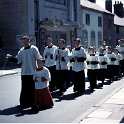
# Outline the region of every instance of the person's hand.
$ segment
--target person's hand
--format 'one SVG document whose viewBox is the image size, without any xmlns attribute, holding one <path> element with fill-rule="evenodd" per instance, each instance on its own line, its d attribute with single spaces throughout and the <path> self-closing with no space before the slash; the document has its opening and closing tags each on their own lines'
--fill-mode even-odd
<svg viewBox="0 0 124 124">
<path fill-rule="evenodd" d="M 6 59 L 13 57 L 11 54 L 6 54 L 6 58 L 5 56 Z"/>
<path fill-rule="evenodd" d="M 44 77 L 42 77 L 41 80 L 42 82 L 46 82 L 48 80 Z"/>
<path fill-rule="evenodd" d="M 41 81 L 41 78 L 37 77 L 35 77 L 34 81 L 36 82 Z"/>
</svg>

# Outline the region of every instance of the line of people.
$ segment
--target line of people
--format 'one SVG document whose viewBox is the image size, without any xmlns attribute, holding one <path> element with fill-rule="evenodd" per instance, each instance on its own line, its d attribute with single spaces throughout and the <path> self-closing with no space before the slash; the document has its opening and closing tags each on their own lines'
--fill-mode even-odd
<svg viewBox="0 0 124 124">
<path fill-rule="evenodd" d="M 87 50 L 82 47 L 80 38 L 76 38 L 73 42 L 73 50 L 69 44 L 66 48 L 66 43 L 64 39 L 59 39 L 58 43 L 58 47 L 54 45 L 51 37 L 48 37 L 47 41 L 47 45 L 44 50 L 43 56 L 45 59 L 45 66 L 50 70 L 52 79 L 50 83 L 50 90 L 51 92 L 57 89 L 59 89 L 60 93 L 59 94 L 61 98 L 64 94 L 64 93 L 70 84 L 71 82 L 74 86 L 73 91 L 78 95 L 83 94 L 85 91 L 85 71 L 83 70 L 87 69 L 87 73 L 88 79 L 90 83 L 90 91 L 93 92 L 94 88 L 98 87 L 97 83 L 97 79 L 101 81 L 101 86 L 103 85 L 105 78 L 109 79 L 109 83 L 122 77 L 124 73 L 124 45 L 123 41 L 120 42 L 120 46 L 117 46 L 117 48 L 112 48 L 109 46 L 104 47 L 100 47 L 97 51 L 94 47 L 89 47 Z"/>
</svg>

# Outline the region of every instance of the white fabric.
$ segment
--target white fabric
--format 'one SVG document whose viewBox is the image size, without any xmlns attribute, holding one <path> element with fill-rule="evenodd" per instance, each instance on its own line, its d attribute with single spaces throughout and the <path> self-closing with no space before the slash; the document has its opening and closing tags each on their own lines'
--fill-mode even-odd
<svg viewBox="0 0 124 124">
<path fill-rule="evenodd" d="M 80 47 L 80 50 L 76 50 L 74 49 L 76 48 L 72 49 L 72 58 L 74 58 L 76 60 L 75 58 L 81 57 L 86 58 L 86 54 L 84 48 Z M 85 62 L 80 62 L 74 61 L 76 62 L 73 62 L 72 66 L 72 70 L 76 72 L 77 72 L 81 71 L 85 69 Z"/>
<path fill-rule="evenodd" d="M 124 58 L 124 47 L 118 46 L 116 47 L 118 51 L 119 51 L 121 56 L 121 60 L 123 60 Z"/>
<path fill-rule="evenodd" d="M 119 62 L 121 59 L 121 55 L 119 54 L 115 54 L 116 58 L 116 60 L 114 64 L 115 65 L 119 65 L 120 63 Z"/>
<path fill-rule="evenodd" d="M 105 62 L 107 63 L 107 58 L 104 54 L 103 56 L 98 56 L 98 59 L 99 63 Z M 103 65 L 101 64 L 99 64 L 99 68 L 102 69 L 107 69 L 107 64 Z"/>
<path fill-rule="evenodd" d="M 68 49 L 67 48 L 63 49 L 65 50 L 57 48 L 55 52 L 55 57 L 57 57 L 56 64 L 56 70 L 68 70 L 69 68 L 68 63 L 69 65 L 69 58 L 68 53 Z M 64 61 L 60 60 L 63 58 L 62 57 L 66 60 Z"/>
<path fill-rule="evenodd" d="M 24 49 L 24 47 L 19 50 L 21 51 L 19 51 L 17 56 L 18 62 L 18 64 L 21 64 L 22 69 L 21 70 L 21 74 L 24 75 L 32 75 L 34 72 L 36 68 L 36 60 L 41 59 L 42 58 L 39 52 L 37 47 L 33 45 L 30 45 L 32 46 L 28 49 Z"/>
<path fill-rule="evenodd" d="M 49 46 L 45 47 L 43 55 L 44 56 L 45 60 L 45 66 L 49 67 L 52 66 L 56 65 L 55 56 L 55 50 L 58 48 L 54 45 L 53 44 L 52 48 L 48 48 L 48 47 Z M 53 59 L 50 58 L 50 55 L 54 56 L 53 57 Z M 47 57 L 46 59 L 45 57 L 46 55 Z"/>
<path fill-rule="evenodd" d="M 68 53 L 69 60 L 72 58 L 72 51 L 69 50 Z M 74 65 L 72 64 L 74 63 L 69 61 L 68 66 L 69 70 L 70 70 L 70 68 Z"/>
<path fill-rule="evenodd" d="M 92 62 L 93 61 L 97 61 L 98 63 L 98 56 L 96 56 L 98 55 L 92 56 L 89 54 L 87 54 L 87 60 L 86 61 Z M 91 70 L 99 69 L 99 64 L 87 64 L 87 69 L 93 69 Z"/>
<path fill-rule="evenodd" d="M 51 80 L 51 76 L 49 70 L 45 67 L 43 67 L 43 70 L 34 72 L 33 77 L 34 80 L 36 78 L 40 81 L 35 82 L 35 89 L 41 89 L 45 88 L 49 86 L 49 80 L 50 82 Z M 46 82 L 42 82 L 41 79 L 42 77 L 46 78 L 48 81 Z"/>
<path fill-rule="evenodd" d="M 106 54 L 108 65 L 115 65 L 115 61 L 111 61 L 111 58 L 115 58 L 116 60 L 116 55 L 113 53 L 108 53 Z"/>
</svg>

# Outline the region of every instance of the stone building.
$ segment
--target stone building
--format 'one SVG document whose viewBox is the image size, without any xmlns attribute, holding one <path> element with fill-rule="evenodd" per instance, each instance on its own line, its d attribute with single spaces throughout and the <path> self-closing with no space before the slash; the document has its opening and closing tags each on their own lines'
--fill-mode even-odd
<svg viewBox="0 0 124 124">
<path fill-rule="evenodd" d="M 13 1 L 7 0 L 1 0 L 0 3 L 0 36 L 2 40 L 2 48 L 16 49 L 20 47 L 20 44 L 18 40 L 19 36 L 25 33 L 30 35 L 34 37 L 34 28 L 30 25 L 34 25 L 33 7 L 31 8 L 28 6 L 32 6 L 31 1 L 33 0 L 11 0 Z"/>
<path fill-rule="evenodd" d="M 85 46 L 95 46 L 96 48 L 100 47 L 103 43 L 103 40 L 106 39 L 112 30 L 114 30 L 113 25 L 114 27 L 114 21 L 113 14 L 110 14 L 112 13 L 102 8 L 93 1 L 92 2 L 87 0 L 81 0 L 81 11 L 82 15 L 81 18 L 82 22 L 81 24 L 82 28 L 81 35 L 82 41 Z M 110 21 L 111 19 L 112 27 L 111 26 L 110 31 L 106 32 L 108 33 L 107 37 L 106 34 L 105 30 L 108 26 L 108 20 Z"/>
<path fill-rule="evenodd" d="M 33 40 L 32 41 L 35 45 L 36 43 L 40 50 L 44 47 L 46 38 L 48 35 L 52 36 L 55 42 L 61 37 L 61 38 L 65 38 L 68 43 L 69 43 L 74 39 L 72 39 L 80 34 L 79 31 L 80 24 L 79 23 L 80 2 L 80 0 L 10 0 L 1 0 L 0 3 L 0 38 L 1 38 L 3 42 L 1 42 L 2 46 L 5 48 L 11 48 L 15 49 L 20 47 L 20 44 L 18 40 L 21 35 L 23 34 L 27 34 L 31 36 Z M 34 41 L 38 40 L 37 41 L 37 42 Z"/>
<path fill-rule="evenodd" d="M 39 6 L 39 10 L 37 14 L 40 22 L 39 33 L 39 47 L 41 43 L 43 47 L 44 45 L 45 47 L 45 41 L 47 36 L 52 36 L 54 40 L 55 45 L 56 44 L 58 39 L 60 38 L 64 38 L 66 40 L 67 44 L 70 44 L 74 38 L 80 35 L 79 31 L 80 25 L 80 0 L 41 0 L 43 1 L 39 1 L 38 6 Z"/>
<path fill-rule="evenodd" d="M 110 20 L 108 20 L 108 27 L 106 22 L 105 21 L 104 32 L 106 33 L 104 33 L 106 37 L 105 40 L 108 41 L 112 41 L 109 43 L 111 43 L 110 45 L 114 46 L 118 44 L 118 40 L 120 39 L 124 39 L 124 10 L 123 3 L 118 1 L 119 2 L 115 1 L 114 5 L 112 4 L 112 0 L 106 0 L 106 5 L 105 3 L 106 7 L 106 10 L 110 11 L 114 16 L 113 17 L 112 15 Z M 108 15 L 106 18 L 107 21 L 108 17 Z"/>
</svg>

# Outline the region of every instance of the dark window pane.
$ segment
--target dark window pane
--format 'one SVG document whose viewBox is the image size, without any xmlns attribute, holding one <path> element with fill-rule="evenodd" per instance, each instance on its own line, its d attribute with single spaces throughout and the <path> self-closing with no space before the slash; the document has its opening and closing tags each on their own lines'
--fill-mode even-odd
<svg viewBox="0 0 124 124">
<path fill-rule="evenodd" d="M 86 24 L 89 25 L 90 25 L 90 15 L 88 14 L 86 14 Z"/>
<path fill-rule="evenodd" d="M 98 27 L 102 27 L 102 17 L 98 17 Z"/>
</svg>

